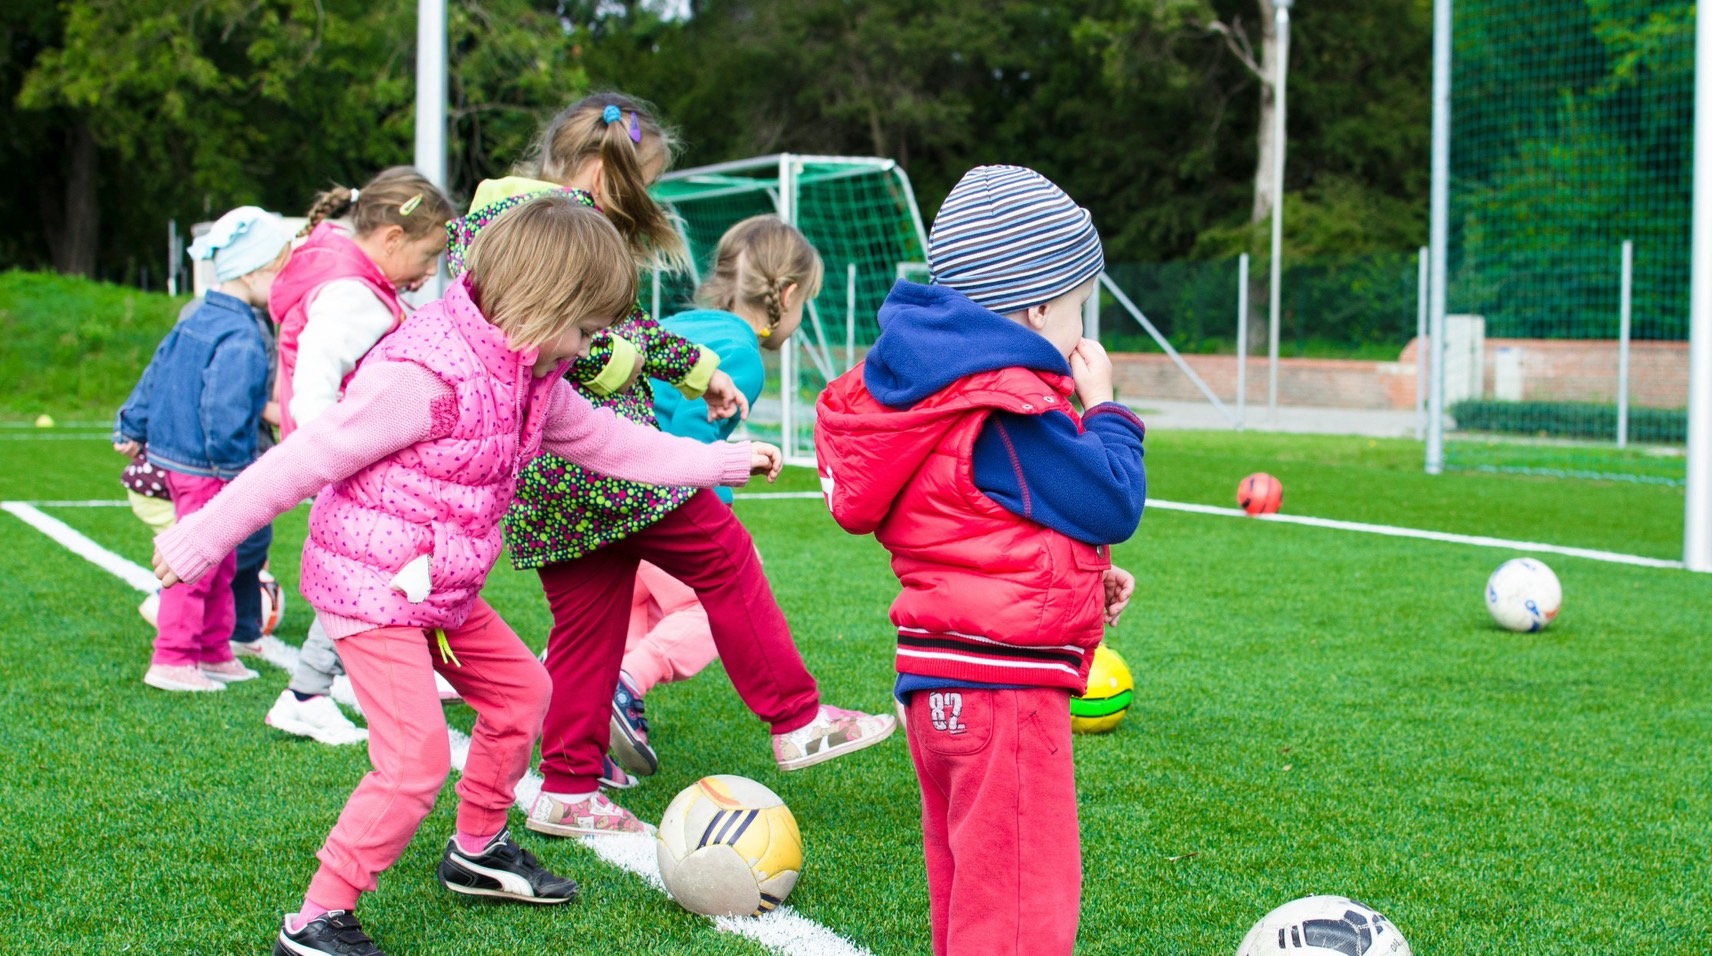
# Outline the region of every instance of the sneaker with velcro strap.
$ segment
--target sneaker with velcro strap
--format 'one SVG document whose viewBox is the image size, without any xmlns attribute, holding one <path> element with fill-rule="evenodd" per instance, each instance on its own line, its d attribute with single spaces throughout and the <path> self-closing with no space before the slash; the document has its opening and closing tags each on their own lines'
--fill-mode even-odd
<svg viewBox="0 0 1712 956">
<path fill-rule="evenodd" d="M 503 830 L 491 840 L 480 854 L 469 855 L 459 847 L 455 837 L 450 840 L 436 871 L 437 878 L 447 889 L 459 894 L 514 900 L 537 904 L 559 904 L 575 899 L 578 892 L 577 882 L 555 875 L 542 866 L 532 853 L 512 841 L 507 830 Z"/>
<path fill-rule="evenodd" d="M 290 917 L 286 918 L 272 950 L 273 956 L 385 956 L 363 929 L 353 913 L 342 910 L 335 910 L 317 917 L 295 932 L 290 931 Z"/>
</svg>

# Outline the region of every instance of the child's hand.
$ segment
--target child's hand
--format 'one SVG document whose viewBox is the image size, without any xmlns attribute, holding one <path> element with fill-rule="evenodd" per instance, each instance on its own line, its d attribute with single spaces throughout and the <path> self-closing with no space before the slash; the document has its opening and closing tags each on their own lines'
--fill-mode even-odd
<svg viewBox="0 0 1712 956">
<path fill-rule="evenodd" d="M 135 457 L 140 452 L 141 448 L 140 444 L 133 440 L 127 440 L 123 442 L 114 442 L 113 447 L 116 452 L 129 458 Z"/>
<path fill-rule="evenodd" d="M 703 397 L 709 409 L 708 422 L 738 416 L 740 421 L 746 419 L 749 409 L 749 404 L 747 399 L 728 374 L 722 370 L 715 370 Z"/>
<path fill-rule="evenodd" d="M 1083 338 L 1069 356 L 1076 393 L 1084 409 L 1113 400 L 1113 366 L 1104 348 L 1095 340 Z"/>
<path fill-rule="evenodd" d="M 270 400 L 264 406 L 262 413 L 262 418 L 264 422 L 271 426 L 276 428 L 281 427 L 282 421 L 280 413 L 280 406 L 278 402 Z"/>
<path fill-rule="evenodd" d="M 156 549 L 153 555 L 152 562 L 155 575 L 161 582 L 163 587 L 170 587 L 182 582 L 180 578 L 174 573 L 158 550 Z"/>
<path fill-rule="evenodd" d="M 1105 595 L 1105 623 L 1109 626 L 1115 626 L 1134 593 L 1135 581 L 1133 575 L 1123 569 L 1114 566 L 1105 571 L 1103 580 Z"/>
<path fill-rule="evenodd" d="M 750 442 L 752 456 L 751 475 L 765 475 L 769 483 L 775 481 L 782 469 L 783 461 L 780 449 L 770 444 L 759 442 Z"/>
</svg>

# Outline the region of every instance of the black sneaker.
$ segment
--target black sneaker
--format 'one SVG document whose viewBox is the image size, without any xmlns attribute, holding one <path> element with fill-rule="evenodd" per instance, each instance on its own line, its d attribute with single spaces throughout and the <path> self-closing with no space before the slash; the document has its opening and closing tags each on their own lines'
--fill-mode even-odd
<svg viewBox="0 0 1712 956">
<path fill-rule="evenodd" d="M 460 849 L 455 838 L 450 841 L 436 872 L 437 878 L 449 890 L 462 894 L 509 899 L 538 904 L 559 904 L 576 898 L 578 887 L 574 880 L 557 876 L 542 867 L 532 853 L 513 842 L 506 831 L 502 830 L 479 855 L 469 856 Z"/>
<path fill-rule="evenodd" d="M 336 956 L 384 956 L 351 912 L 341 910 L 328 912 L 310 921 L 299 932 L 289 932 L 288 926 L 283 926 L 272 951 L 274 956 L 314 956 L 318 954 L 332 954 Z"/>
</svg>

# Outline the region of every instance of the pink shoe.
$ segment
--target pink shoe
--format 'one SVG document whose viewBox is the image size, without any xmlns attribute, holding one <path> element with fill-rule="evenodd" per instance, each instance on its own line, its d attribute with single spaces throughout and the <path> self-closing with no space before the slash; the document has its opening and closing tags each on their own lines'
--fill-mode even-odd
<svg viewBox="0 0 1712 956">
<path fill-rule="evenodd" d="M 602 792 L 596 791 L 593 795 L 574 799 L 567 795 L 542 792 L 531 807 L 526 824 L 528 829 L 555 836 L 634 834 L 653 835 L 655 828 L 642 821 L 629 811 L 613 802 Z"/>
<path fill-rule="evenodd" d="M 259 673 L 247 667 L 235 659 L 231 659 L 223 662 L 212 664 L 204 662 L 200 666 L 201 673 L 212 680 L 227 684 L 251 680 L 259 677 Z"/>
<path fill-rule="evenodd" d="M 792 732 L 772 735 L 775 760 L 782 771 L 792 771 L 826 761 L 877 744 L 895 732 L 897 721 L 892 715 L 871 715 L 856 711 L 822 705 L 814 721 Z"/>
<path fill-rule="evenodd" d="M 163 690 L 177 692 L 205 692 L 222 691 L 226 689 L 225 684 L 211 679 L 203 674 L 198 667 L 189 665 L 173 666 L 155 664 L 150 666 L 143 679 L 146 685 Z"/>
</svg>

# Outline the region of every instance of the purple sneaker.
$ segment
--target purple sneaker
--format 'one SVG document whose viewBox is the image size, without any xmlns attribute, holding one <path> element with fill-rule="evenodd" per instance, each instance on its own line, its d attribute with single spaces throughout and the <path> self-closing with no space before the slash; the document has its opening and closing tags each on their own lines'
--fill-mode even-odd
<svg viewBox="0 0 1712 956">
<path fill-rule="evenodd" d="M 648 724 L 644 714 L 643 696 L 627 676 L 621 671 L 612 701 L 610 748 L 614 759 L 623 769 L 636 776 L 652 776 L 658 769 L 657 755 L 648 743 Z"/>
</svg>

